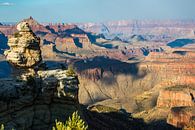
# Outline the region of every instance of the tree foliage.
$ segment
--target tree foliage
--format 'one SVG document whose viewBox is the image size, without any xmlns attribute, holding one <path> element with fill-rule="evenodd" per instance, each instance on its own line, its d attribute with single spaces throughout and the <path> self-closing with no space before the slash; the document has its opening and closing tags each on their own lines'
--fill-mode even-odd
<svg viewBox="0 0 195 130">
<path fill-rule="evenodd" d="M 61 121 L 56 121 L 55 127 L 53 127 L 53 130 L 87 130 L 88 127 L 78 114 L 78 111 L 77 111 L 73 113 L 71 117 L 69 117 L 69 119 L 65 122 L 67 123 L 59 122 Z"/>
</svg>

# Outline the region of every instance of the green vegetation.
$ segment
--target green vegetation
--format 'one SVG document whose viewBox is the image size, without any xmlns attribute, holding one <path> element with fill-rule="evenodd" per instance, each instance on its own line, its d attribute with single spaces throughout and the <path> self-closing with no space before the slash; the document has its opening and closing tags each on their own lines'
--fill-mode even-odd
<svg viewBox="0 0 195 130">
<path fill-rule="evenodd" d="M 2 124 L 1 123 L 0 130 L 4 130 L 4 125 Z"/>
<path fill-rule="evenodd" d="M 67 76 L 71 77 L 75 77 L 76 75 L 75 70 L 74 72 L 73 66 L 69 66 L 67 71 L 66 74 Z"/>
<path fill-rule="evenodd" d="M 59 122 L 61 121 L 56 121 L 55 127 L 53 127 L 53 130 L 87 130 L 88 127 L 85 123 L 80 117 L 78 114 L 78 111 L 77 111 L 73 113 L 71 118 L 70 116 L 69 119 L 65 122 L 67 123 Z"/>
</svg>

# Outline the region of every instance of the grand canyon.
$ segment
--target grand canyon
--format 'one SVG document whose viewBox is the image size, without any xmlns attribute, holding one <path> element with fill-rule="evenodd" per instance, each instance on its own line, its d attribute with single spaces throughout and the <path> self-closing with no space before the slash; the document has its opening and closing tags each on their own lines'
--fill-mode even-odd
<svg viewBox="0 0 195 130">
<path fill-rule="evenodd" d="M 28 130 L 51 129 L 57 119 L 64 121 L 75 111 L 77 110 L 88 126 L 88 129 L 95 130 L 105 129 L 132 130 L 175 130 L 179 129 L 190 130 L 195 130 L 195 21 L 191 20 L 130 20 L 114 21 L 98 23 L 71 23 L 67 24 L 61 23 L 40 23 L 31 16 L 16 23 L 8 24 L 0 24 L 0 124 L 4 124 L 5 129 Z M 66 73 L 69 68 L 74 69 L 75 74 L 70 76 Z"/>
</svg>

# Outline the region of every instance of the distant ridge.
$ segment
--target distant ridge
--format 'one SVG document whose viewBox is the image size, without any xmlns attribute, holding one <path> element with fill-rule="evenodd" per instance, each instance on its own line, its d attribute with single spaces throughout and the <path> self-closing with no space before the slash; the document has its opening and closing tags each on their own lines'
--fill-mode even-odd
<svg viewBox="0 0 195 130">
<path fill-rule="evenodd" d="M 26 22 L 31 26 L 40 25 L 36 20 L 35 21 L 31 15 L 29 18 L 22 20 L 22 22 Z"/>
</svg>

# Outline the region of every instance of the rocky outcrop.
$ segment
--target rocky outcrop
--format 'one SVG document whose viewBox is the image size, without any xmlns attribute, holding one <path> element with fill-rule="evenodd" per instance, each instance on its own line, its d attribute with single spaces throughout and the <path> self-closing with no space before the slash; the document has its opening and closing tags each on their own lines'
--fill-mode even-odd
<svg viewBox="0 0 195 130">
<path fill-rule="evenodd" d="M 191 107 L 176 107 L 172 108 L 167 120 L 168 123 L 178 128 L 184 128 L 184 130 L 194 130 L 195 128 L 195 107 L 193 106 Z"/>
<path fill-rule="evenodd" d="M 41 71 L 41 66 L 37 66 L 42 60 L 40 46 L 40 39 L 34 34 L 29 26 L 29 24 L 25 22 L 22 22 L 18 24 L 17 28 L 19 32 L 13 37 L 9 38 L 8 46 L 9 45 L 11 49 L 5 52 L 7 59 L 12 65 L 13 63 L 14 72 L 12 72 L 12 76 L 6 79 L 1 77 L 0 82 L 0 123 L 5 125 L 5 130 L 14 129 L 19 130 L 23 129 L 34 130 L 38 130 L 42 129 L 46 130 L 51 129 L 54 124 L 56 119 L 63 121 L 67 120 L 70 115 L 75 111 L 79 111 L 81 113 L 79 104 L 78 99 L 78 86 L 79 82 L 77 77 L 75 74 L 70 75 L 67 70 L 56 69 L 54 70 L 43 70 L 47 68 L 43 67 Z M 36 66 L 36 69 L 33 67 Z"/>
<path fill-rule="evenodd" d="M 60 70 L 52 70 L 50 71 L 39 71 L 37 77 L 28 77 L 26 81 L 18 79 L 0 79 L 0 122 L 6 126 L 6 129 L 11 129 L 13 128 L 17 130 L 24 129 L 34 130 L 41 129 L 51 129 L 56 119 L 63 121 L 67 120 L 67 119 L 74 111 L 79 110 L 78 96 L 78 81 L 76 77 L 67 76 L 66 71 Z"/>
<path fill-rule="evenodd" d="M 14 33 L 16 34 L 8 40 L 8 46 L 11 48 L 8 50 L 4 52 L 6 53 L 4 53 L 8 61 L 18 67 L 32 67 L 38 65 L 42 60 L 41 56 L 41 52 L 39 44 L 40 44 L 40 39 L 34 34 L 29 26 L 29 24 L 25 22 L 22 22 L 17 25 L 17 27 L 18 33 Z"/>
<path fill-rule="evenodd" d="M 170 87 L 165 89 L 166 90 L 161 90 L 157 101 L 157 107 L 166 107 L 170 108 L 175 107 L 192 106 L 194 106 L 193 96 L 195 95 L 195 90 L 189 88 L 185 86 L 174 86 Z"/>
<path fill-rule="evenodd" d="M 39 36 L 46 34 L 46 33 L 50 33 L 50 30 L 46 29 L 45 26 L 44 26 L 39 23 L 34 19 L 30 16 L 30 17 L 21 21 L 22 22 L 24 22 L 28 23 L 31 28 L 36 35 L 41 35 Z"/>
<path fill-rule="evenodd" d="M 75 98 L 75 100 L 78 100 L 78 88 L 79 80 L 78 82 L 77 76 L 68 76 L 67 71 L 69 70 L 63 70 L 65 71 L 58 69 L 54 70 L 46 71 L 38 71 L 37 74 L 38 72 L 38 77 L 42 77 L 41 78 L 43 81 L 43 85 L 44 83 L 46 88 L 47 84 L 48 86 L 52 85 L 51 86 L 55 84 L 58 86 L 57 89 L 57 93 L 58 97 L 62 96 L 66 96 L 68 95 L 70 97 Z M 63 87 L 67 86 L 66 87 L 66 88 Z M 77 93 L 74 93 L 75 92 Z"/>
<path fill-rule="evenodd" d="M 86 35 L 88 34 L 71 34 L 71 35 L 75 40 L 75 44 L 80 48 L 87 49 L 91 49 L 91 42 L 88 36 Z M 80 47 L 79 45 L 80 43 Z"/>
</svg>

